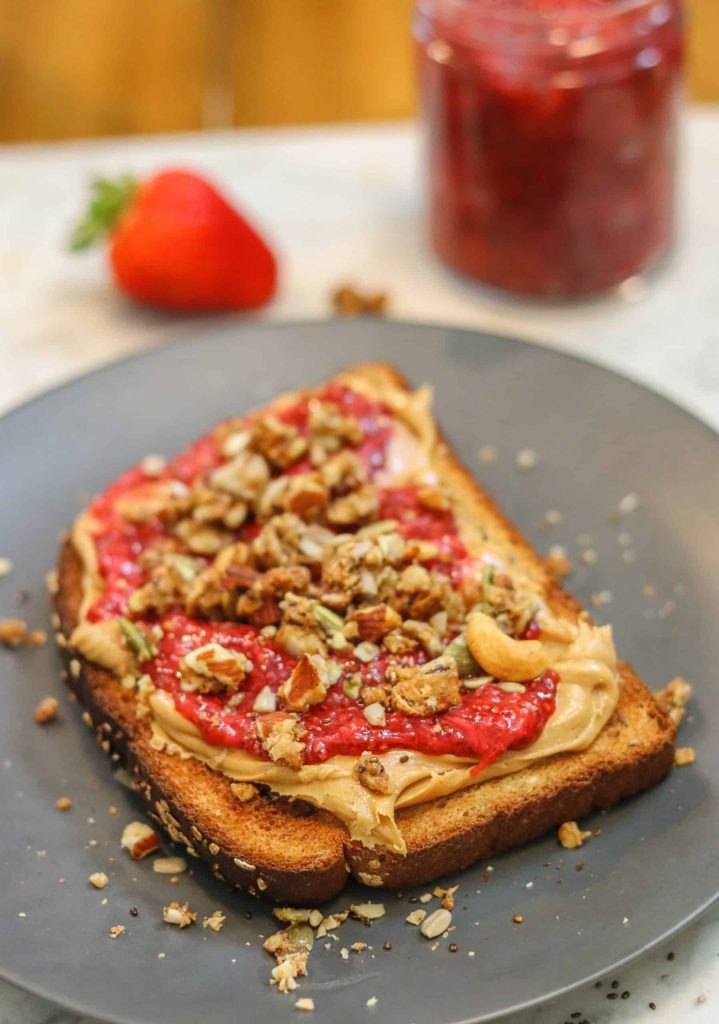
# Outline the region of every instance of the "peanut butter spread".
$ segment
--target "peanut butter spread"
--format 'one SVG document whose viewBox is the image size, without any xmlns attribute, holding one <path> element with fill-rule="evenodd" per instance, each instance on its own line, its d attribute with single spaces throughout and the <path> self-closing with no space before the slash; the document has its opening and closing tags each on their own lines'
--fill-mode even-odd
<svg viewBox="0 0 719 1024">
<path fill-rule="evenodd" d="M 403 853 L 407 850 L 394 812 L 517 771 L 548 756 L 587 748 L 605 725 L 618 701 L 618 676 L 611 627 L 595 627 L 554 597 L 538 562 L 470 489 L 436 433 L 427 388 L 411 393 L 361 371 L 342 374 L 335 383 L 367 406 L 341 405 L 335 395 L 309 400 L 311 431 L 295 429 L 296 396 L 285 396 L 258 417 L 220 426 L 214 436 L 223 456 L 201 475 L 185 473 L 181 463 L 170 478 L 131 477 L 77 519 L 71 538 L 85 568 L 79 620 L 70 642 L 82 654 L 134 686 L 152 724 L 154 746 L 173 755 L 196 758 L 238 782 L 262 783 L 280 795 L 307 801 L 332 813 L 345 824 L 353 840 Z M 483 693 L 531 724 L 492 756 L 478 756 L 467 712 L 484 713 Z M 131 580 L 112 574 L 113 515 L 151 535 Z M 366 750 L 329 746 L 341 729 L 348 713 Z M 268 673 L 248 710 L 241 702 L 260 669 Z M 400 727 L 412 730 L 413 741 L 404 748 L 396 737 Z M 423 528 L 426 522 L 452 523 L 450 533 Z M 179 605 L 189 617 L 181 629 L 171 615 Z M 403 533 L 401 502 L 414 502 Z M 456 744 L 444 739 L 444 723 L 452 723 Z M 240 647 L 250 626 L 258 645 Z M 367 409 L 382 411 L 373 427 Z M 115 561 L 127 565 L 123 548 Z"/>
</svg>

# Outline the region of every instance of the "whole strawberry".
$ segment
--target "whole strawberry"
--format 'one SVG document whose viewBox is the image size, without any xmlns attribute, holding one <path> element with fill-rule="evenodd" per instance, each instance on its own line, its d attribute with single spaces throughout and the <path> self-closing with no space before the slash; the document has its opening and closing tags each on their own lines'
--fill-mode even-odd
<svg viewBox="0 0 719 1024">
<path fill-rule="evenodd" d="M 81 250 L 108 235 L 110 263 L 117 283 L 124 292 L 140 302 L 159 307 L 187 312 L 200 311 L 245 310 L 261 307 L 271 299 L 276 289 L 277 267 L 273 253 L 258 233 L 209 182 L 191 171 L 170 168 L 140 183 L 126 176 L 114 182 L 104 179 L 94 181 L 88 215 L 76 228 L 71 239 L 71 250 Z"/>
</svg>

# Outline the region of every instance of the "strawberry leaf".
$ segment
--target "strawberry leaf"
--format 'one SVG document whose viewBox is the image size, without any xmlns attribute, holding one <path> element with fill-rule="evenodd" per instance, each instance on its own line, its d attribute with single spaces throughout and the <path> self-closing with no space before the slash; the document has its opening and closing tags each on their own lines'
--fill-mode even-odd
<svg viewBox="0 0 719 1024">
<path fill-rule="evenodd" d="M 95 179 L 91 185 L 91 198 L 85 217 L 75 225 L 69 240 L 70 251 L 79 251 L 90 247 L 108 234 L 131 203 L 137 187 L 137 181 L 129 175 L 124 175 L 114 181 L 102 178 Z"/>
</svg>

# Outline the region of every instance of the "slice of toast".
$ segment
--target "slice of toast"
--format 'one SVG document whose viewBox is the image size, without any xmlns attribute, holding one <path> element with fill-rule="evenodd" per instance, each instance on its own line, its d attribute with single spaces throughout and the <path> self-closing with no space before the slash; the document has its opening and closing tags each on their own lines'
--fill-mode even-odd
<svg viewBox="0 0 719 1024">
<path fill-rule="evenodd" d="M 344 887 L 349 874 L 368 885 L 403 888 L 427 882 L 532 839 L 563 822 L 579 818 L 659 782 L 673 763 L 674 727 L 629 665 L 620 664 L 620 698 L 612 717 L 591 746 L 583 752 L 556 755 L 513 774 L 487 781 L 442 798 L 397 811 L 397 821 L 408 848 L 405 857 L 380 848 L 369 849 L 351 841 L 343 825 L 329 813 L 267 794 L 241 804 L 231 791 L 229 778 L 193 759 L 183 759 L 153 748 L 148 720 L 137 717 L 135 693 L 124 689 L 113 675 L 76 655 L 61 638 L 68 661 L 68 681 L 85 706 L 102 748 L 131 772 L 153 818 L 191 853 L 207 861 L 217 876 L 252 893 L 284 902 L 309 905 L 330 899 Z M 577 602 L 550 578 L 540 558 L 452 454 L 443 439 L 438 440 L 432 461 L 465 515 L 492 519 L 516 562 L 542 584 L 549 607 L 574 618 L 581 610 Z M 69 540 L 62 547 L 59 565 L 59 586 L 55 601 L 62 637 L 68 638 L 77 622 L 82 595 L 83 564 Z M 383 364 L 368 364 L 351 370 L 377 385 L 407 387 L 397 371 Z"/>
</svg>

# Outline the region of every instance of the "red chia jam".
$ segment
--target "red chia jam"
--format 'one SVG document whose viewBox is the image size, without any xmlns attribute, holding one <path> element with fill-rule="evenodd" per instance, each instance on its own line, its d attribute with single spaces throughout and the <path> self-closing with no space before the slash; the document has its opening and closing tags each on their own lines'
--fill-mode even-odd
<svg viewBox="0 0 719 1024">
<path fill-rule="evenodd" d="M 513 292 L 539 296 L 579 296 L 603 291 L 655 265 L 669 249 L 674 232 L 677 127 L 683 60 L 683 16 L 681 0 L 417 0 L 414 24 L 428 142 L 430 228 L 433 247 L 445 264 L 477 280 Z"/>
<path fill-rule="evenodd" d="M 91 504 L 90 512 L 97 523 L 94 538 L 104 590 L 87 615 L 92 622 L 125 615 L 147 625 L 159 624 L 162 632 L 155 657 L 142 665 L 158 688 L 171 694 L 179 712 L 196 726 L 203 738 L 212 745 L 243 749 L 267 760 L 256 734 L 253 705 L 260 690 L 267 686 L 276 692 L 298 662 L 253 625 L 191 619 L 178 607 L 160 618 L 129 615 L 126 602 L 133 590 L 148 581 L 140 561 L 147 548 L 170 537 L 165 523 L 157 516 L 138 523 L 130 520 L 115 506 L 118 499 L 147 491 L 159 480 L 138 467 L 125 473 Z M 426 653 L 415 651 L 397 657 L 384 653 L 366 664 L 350 654 L 334 654 L 342 672 L 323 700 L 301 717 L 306 731 L 304 763 L 316 764 L 336 755 L 404 749 L 430 754 L 451 754 L 476 760 L 476 772 L 509 750 L 523 748 L 538 738 L 555 708 L 558 675 L 551 671 L 526 684 L 525 692 L 507 692 L 493 683 L 462 693 L 462 704 L 435 716 L 415 717 L 388 710 L 384 726 L 371 726 L 358 703 L 344 692 L 343 684 L 360 679 L 362 684 L 380 684 L 389 665 L 408 666 L 426 661 Z M 397 520 L 399 530 L 407 540 L 432 541 L 439 553 L 426 564 L 447 574 L 456 587 L 475 565 L 460 536 L 452 512 L 424 507 L 414 486 L 381 489 L 380 516 Z M 194 649 L 212 641 L 247 655 L 253 666 L 237 695 L 189 692 L 182 689 L 179 670 L 182 658 Z M 386 447 L 393 431 L 389 409 L 345 388 L 333 386 L 319 393 L 359 419 L 363 435 L 356 447 L 373 475 L 383 466 Z M 160 480 L 178 480 L 189 486 L 224 461 L 214 435 L 209 433 L 176 457 L 160 474 Z M 304 400 L 281 409 L 280 417 L 305 431 L 310 405 Z M 237 539 L 250 540 L 260 528 L 251 521 L 237 529 Z M 531 622 L 520 639 L 534 639 L 540 634 L 536 623 Z M 286 471 L 303 471 L 301 462 Z"/>
</svg>

